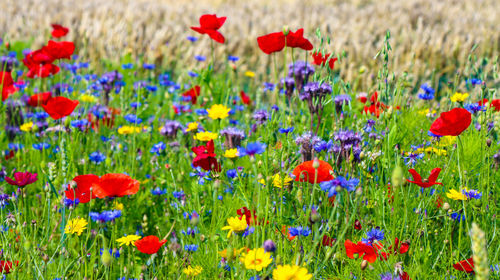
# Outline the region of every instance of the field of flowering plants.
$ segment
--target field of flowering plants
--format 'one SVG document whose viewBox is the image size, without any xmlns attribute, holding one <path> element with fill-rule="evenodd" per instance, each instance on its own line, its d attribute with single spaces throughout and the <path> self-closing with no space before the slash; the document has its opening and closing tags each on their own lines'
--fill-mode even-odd
<svg viewBox="0 0 500 280">
<path fill-rule="evenodd" d="M 395 37 L 387 30 L 368 68 L 345 76 L 339 66 L 349 63 L 349 54 L 331 46 L 332 37 L 319 27 L 314 33 L 295 25 L 277 30 L 257 30 L 258 36 L 250 38 L 256 48 L 240 56 L 220 49 L 228 42 L 223 28 L 233 17 L 206 13 L 192 19 L 188 34 L 178 34 L 177 45 L 189 49 L 205 43 L 204 51 L 194 55 L 195 63 L 187 63 L 181 54 L 165 64 L 123 49 L 113 56 L 88 62 L 88 42 L 67 39 L 74 31 L 71 25 L 40 25 L 36 40 L 0 39 L 0 90 L 2 94 L 0 117 L 4 130 L 0 137 L 1 160 L 0 183 L 0 275 L 5 279 L 273 279 L 277 280 L 352 279 L 408 280 L 413 279 L 500 279 L 500 239 L 497 230 L 500 201 L 500 113 L 498 43 L 492 52 L 478 52 L 478 45 L 468 46 L 466 59 L 448 60 L 446 72 L 435 72 L 393 71 Z"/>
</svg>

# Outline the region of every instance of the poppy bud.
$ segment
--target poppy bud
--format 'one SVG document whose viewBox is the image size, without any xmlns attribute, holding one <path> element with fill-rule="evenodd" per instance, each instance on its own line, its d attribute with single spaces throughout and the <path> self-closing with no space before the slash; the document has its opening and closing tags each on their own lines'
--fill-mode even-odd
<svg viewBox="0 0 500 280">
<path fill-rule="evenodd" d="M 368 265 L 368 261 L 367 260 L 363 260 L 361 263 L 361 270 L 365 270 L 366 269 Z"/>
<path fill-rule="evenodd" d="M 286 25 L 284 26 L 283 27 L 283 34 L 286 36 L 289 34 L 290 30 L 288 26 Z"/>
<path fill-rule="evenodd" d="M 356 219 L 354 224 L 354 228 L 357 230 L 361 230 L 362 228 L 360 221 L 357 219 Z"/>
<path fill-rule="evenodd" d="M 492 140 L 491 139 L 487 139 L 486 142 L 486 144 L 489 148 L 491 146 L 492 142 Z"/>
<path fill-rule="evenodd" d="M 111 263 L 112 259 L 111 255 L 107 249 L 103 249 L 101 257 L 101 260 L 104 266 L 109 267 Z"/>
<path fill-rule="evenodd" d="M 316 158 L 315 158 L 312 165 L 314 169 L 318 169 L 320 165 L 319 160 Z"/>
<path fill-rule="evenodd" d="M 444 211 L 445 210 L 446 211 L 450 209 L 450 204 L 446 202 L 445 202 L 442 207 Z"/>
<path fill-rule="evenodd" d="M 362 188 L 360 187 L 359 186 L 356 190 L 355 194 L 358 196 L 361 196 L 362 194 Z"/>
<path fill-rule="evenodd" d="M 313 208 L 310 214 L 310 219 L 309 219 L 312 224 L 313 224 L 321 220 L 321 217 L 318 212 L 314 209 Z"/>
<path fill-rule="evenodd" d="M 193 226 L 197 226 L 199 222 L 199 215 L 195 214 L 193 214 L 190 220 L 190 224 Z"/>
<path fill-rule="evenodd" d="M 399 165 L 395 167 L 392 173 L 392 177 L 391 178 L 392 184 L 394 187 L 398 187 L 402 184 L 403 180 L 403 170 Z"/>
</svg>

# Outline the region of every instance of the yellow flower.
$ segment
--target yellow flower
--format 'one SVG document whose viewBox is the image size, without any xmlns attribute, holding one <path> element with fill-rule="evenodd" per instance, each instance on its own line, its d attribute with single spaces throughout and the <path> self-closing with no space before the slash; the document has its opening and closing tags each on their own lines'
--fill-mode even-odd
<svg viewBox="0 0 500 280">
<path fill-rule="evenodd" d="M 85 219 L 81 218 L 76 218 L 69 220 L 65 228 L 65 233 L 68 234 L 72 234 L 76 233 L 79 237 L 81 235 L 86 228 L 86 227 L 88 223 Z"/>
<path fill-rule="evenodd" d="M 426 116 L 424 115 L 431 114 L 435 114 L 436 112 L 436 110 L 427 109 L 423 109 L 416 112 L 421 115 L 422 115 Z"/>
<path fill-rule="evenodd" d="M 235 216 L 236 217 L 231 217 L 227 219 L 228 226 L 223 227 L 222 230 L 229 230 L 228 235 L 227 233 L 227 238 L 229 238 L 233 232 L 240 233 L 245 231 L 247 227 L 246 219 Z"/>
<path fill-rule="evenodd" d="M 230 249 L 229 255 L 227 249 L 225 249 L 217 253 L 221 256 L 221 257 L 227 260 L 237 256 L 247 248 L 243 247 L 239 249 Z"/>
<path fill-rule="evenodd" d="M 268 252 L 264 252 L 266 251 L 262 248 L 258 248 L 258 249 L 251 250 L 245 254 L 241 257 L 240 256 L 240 261 L 245 264 L 246 269 L 254 269 L 257 271 L 261 271 L 262 269 L 267 267 L 272 261 L 271 254 Z"/>
<path fill-rule="evenodd" d="M 262 179 L 258 180 L 258 182 L 259 183 L 265 186 L 266 184 L 266 183 L 265 179 Z"/>
<path fill-rule="evenodd" d="M 451 189 L 447 194 L 446 192 L 446 196 L 451 199 L 456 200 L 467 200 L 467 196 L 463 194 L 464 193 L 458 191 L 454 189 Z"/>
<path fill-rule="evenodd" d="M 128 246 L 131 245 L 135 245 L 135 241 L 136 241 L 142 238 L 141 237 L 137 235 L 126 235 L 116 240 L 118 243 L 119 241 L 119 246 L 123 246 L 124 245 Z"/>
<path fill-rule="evenodd" d="M 439 156 L 445 156 L 447 155 L 447 151 L 443 149 L 440 149 L 432 147 L 428 147 L 424 148 L 420 148 L 415 151 L 415 153 L 433 153 Z"/>
<path fill-rule="evenodd" d="M 290 185 L 290 182 L 294 181 L 292 180 L 294 179 L 287 175 L 284 175 L 286 176 L 282 179 L 281 179 L 279 174 L 280 173 L 276 174 L 272 177 L 273 181 L 273 185 L 278 188 L 282 188 L 284 186 L 286 187 Z"/>
<path fill-rule="evenodd" d="M 187 131 L 196 131 L 198 128 L 199 124 L 196 122 L 191 122 L 186 125 L 188 126 L 186 130 Z"/>
<path fill-rule="evenodd" d="M 232 149 L 229 149 L 225 151 L 224 156 L 224 157 L 229 158 L 234 158 L 238 157 L 238 152 L 236 148 Z"/>
<path fill-rule="evenodd" d="M 25 123 L 20 126 L 20 130 L 26 132 L 28 132 L 32 130 L 33 126 L 33 122 L 28 122 L 26 123 Z"/>
<path fill-rule="evenodd" d="M 453 145 L 456 141 L 457 137 L 455 136 L 443 136 L 437 143 L 438 146 L 444 146 L 442 147 L 449 146 Z"/>
<path fill-rule="evenodd" d="M 118 202 L 115 199 L 113 202 L 113 209 L 118 210 L 122 210 L 124 209 L 124 205 L 123 204 Z"/>
<path fill-rule="evenodd" d="M 208 131 L 203 131 L 205 132 L 200 132 L 195 135 L 194 139 L 196 140 L 203 141 L 207 141 L 214 140 L 218 137 L 217 133 L 213 133 Z"/>
<path fill-rule="evenodd" d="M 187 268 L 183 269 L 183 273 L 187 275 L 192 277 L 196 276 L 202 272 L 203 268 L 201 266 L 197 266 L 193 267 L 189 266 Z"/>
<path fill-rule="evenodd" d="M 95 103 L 97 100 L 96 96 L 90 95 L 85 94 L 80 96 L 80 100 L 83 102 Z"/>
<path fill-rule="evenodd" d="M 292 265 L 278 265 L 276 269 L 273 270 L 273 279 L 276 280 L 310 280 L 312 277 L 312 275 L 308 273 L 308 272 L 307 268 L 301 267 L 296 265 L 290 266 Z"/>
<path fill-rule="evenodd" d="M 231 109 L 223 105 L 219 104 L 214 104 L 216 105 L 212 105 L 210 109 L 207 110 L 208 114 L 208 116 L 212 119 L 224 119 L 228 117 L 229 116 L 229 112 Z"/>
<path fill-rule="evenodd" d="M 243 74 L 246 76 L 251 78 L 255 77 L 255 73 L 251 71 L 247 71 Z"/>
<path fill-rule="evenodd" d="M 142 128 L 141 127 L 133 126 L 123 126 L 118 129 L 118 133 L 122 135 L 125 134 L 130 134 L 137 133 L 141 132 Z M 144 128 L 146 128 L 145 126 Z"/>
<path fill-rule="evenodd" d="M 462 102 L 466 100 L 468 98 L 469 94 L 467 93 L 460 93 L 456 92 L 453 96 L 450 97 L 450 100 L 453 102 Z"/>
</svg>

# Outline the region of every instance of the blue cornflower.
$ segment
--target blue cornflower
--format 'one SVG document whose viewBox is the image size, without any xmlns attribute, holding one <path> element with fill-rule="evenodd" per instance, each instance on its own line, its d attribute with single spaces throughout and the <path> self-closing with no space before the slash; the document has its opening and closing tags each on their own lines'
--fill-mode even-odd
<svg viewBox="0 0 500 280">
<path fill-rule="evenodd" d="M 195 234 L 199 233 L 199 231 L 197 227 L 192 228 L 188 227 L 187 230 L 181 230 L 181 233 L 185 235 L 189 235 L 194 237 L 195 235 Z"/>
<path fill-rule="evenodd" d="M 291 227 L 289 228 L 289 232 L 290 236 L 299 236 L 301 235 L 305 237 L 309 235 L 312 231 L 307 227 L 297 226 L 299 227 Z"/>
<path fill-rule="evenodd" d="M 130 106 L 135 109 L 141 106 L 142 104 L 139 102 L 133 102 L 129 104 L 131 105 Z"/>
<path fill-rule="evenodd" d="M 78 198 L 73 199 L 75 200 L 68 199 L 70 198 L 65 198 L 64 201 L 64 205 L 69 208 L 70 207 L 75 208 L 79 203 L 80 202 Z"/>
<path fill-rule="evenodd" d="M 106 159 L 106 156 L 98 151 L 94 152 L 89 155 L 89 160 L 94 163 L 96 164 L 100 164 L 102 162 Z"/>
<path fill-rule="evenodd" d="M 51 145 L 48 143 L 43 142 L 39 143 L 36 143 L 32 145 L 33 148 L 40 151 L 44 149 L 46 149 L 50 148 Z"/>
<path fill-rule="evenodd" d="M 194 244 L 190 244 L 192 245 L 186 245 L 184 246 L 184 250 L 190 252 L 196 252 L 198 248 L 198 245 Z"/>
<path fill-rule="evenodd" d="M 8 201 L 10 198 L 10 196 L 6 194 L 0 194 L 0 208 L 3 209 L 5 208 L 5 206 L 9 205 Z"/>
<path fill-rule="evenodd" d="M 420 99 L 425 100 L 430 100 L 434 99 L 435 90 L 433 88 L 426 84 L 422 84 L 420 88 L 424 91 L 423 93 L 419 93 L 418 96 Z"/>
<path fill-rule="evenodd" d="M 482 106 L 476 103 L 471 103 L 473 104 L 468 104 L 464 105 L 464 108 L 472 114 L 474 114 L 481 111 L 486 111 L 485 106 Z"/>
<path fill-rule="evenodd" d="M 480 85 L 482 82 L 482 80 L 475 78 L 470 79 L 466 80 L 466 83 L 469 84 L 476 85 Z"/>
<path fill-rule="evenodd" d="M 228 169 L 226 173 L 227 177 L 233 179 L 238 176 L 237 170 L 235 169 Z"/>
<path fill-rule="evenodd" d="M 138 117 L 134 114 L 129 114 L 124 117 L 128 122 L 135 124 L 139 124 L 142 123 L 142 119 Z"/>
<path fill-rule="evenodd" d="M 380 241 L 384 240 L 384 232 L 377 227 L 378 228 L 373 228 L 366 233 L 367 237 L 368 238 L 363 238 L 362 241 L 367 244 L 371 244 L 376 241 Z"/>
<path fill-rule="evenodd" d="M 320 183 L 320 187 L 322 191 L 328 192 L 328 198 L 332 197 L 337 194 L 337 189 L 340 187 L 345 189 L 350 192 L 355 190 L 356 187 L 359 183 L 359 179 L 355 178 L 350 179 L 346 179 L 341 176 L 339 176 L 334 179 L 329 181 L 322 182 Z"/>
<path fill-rule="evenodd" d="M 151 193 L 154 195 L 162 195 L 167 193 L 167 190 L 166 189 L 162 189 L 158 187 L 157 187 L 153 189 L 151 189 Z"/>
<path fill-rule="evenodd" d="M 435 134 L 430 131 L 428 131 L 428 136 L 434 137 L 436 138 L 440 138 L 443 136 Z"/>
<path fill-rule="evenodd" d="M 196 108 L 195 113 L 200 116 L 204 116 L 208 115 L 208 113 L 206 109 L 200 108 L 202 109 L 197 109 Z"/>
<path fill-rule="evenodd" d="M 481 199 L 482 195 L 482 193 L 478 191 L 473 189 L 467 190 L 463 189 L 462 192 L 467 198 L 472 199 L 472 198 L 477 199 Z"/>
<path fill-rule="evenodd" d="M 185 195 L 184 191 L 180 190 L 182 191 L 173 191 L 172 193 L 174 197 L 178 199 L 183 199 L 181 198 L 185 197 Z"/>
<path fill-rule="evenodd" d="M 286 134 L 290 133 L 294 131 L 294 127 L 290 127 L 288 128 L 280 128 L 279 131 L 278 129 L 279 133 Z"/>
<path fill-rule="evenodd" d="M 230 55 L 228 57 L 229 62 L 230 61 L 235 62 L 239 60 L 239 57 Z"/>
<path fill-rule="evenodd" d="M 166 149 L 166 144 L 163 142 L 159 142 L 159 143 L 152 145 L 154 146 L 150 149 L 150 153 L 160 155 L 160 153 Z"/>
<path fill-rule="evenodd" d="M 199 177 L 198 184 L 203 185 L 204 185 L 205 180 L 211 181 L 211 178 L 207 176 L 210 174 L 210 171 L 204 172 L 201 167 L 197 167 L 196 169 L 195 167 L 195 172 L 191 172 L 190 175 L 192 177 L 198 176 Z"/>
<path fill-rule="evenodd" d="M 100 213 L 98 212 L 90 212 L 89 215 L 92 220 L 96 222 L 106 223 L 107 222 L 114 221 L 116 218 L 121 217 L 122 213 L 121 210 L 110 210 L 108 211 L 104 211 Z"/>
<path fill-rule="evenodd" d="M 83 131 L 89 124 L 89 121 L 86 119 L 83 119 L 79 120 L 74 120 L 70 122 L 70 124 L 71 126 L 79 129 Z"/>
<path fill-rule="evenodd" d="M 328 150 L 328 143 L 326 141 L 322 140 L 319 142 L 315 143 L 313 147 L 316 152 L 319 153 L 322 151 L 324 151 Z"/>
<path fill-rule="evenodd" d="M 195 42 L 199 39 L 197 37 L 191 36 L 187 36 L 186 39 L 192 42 Z"/>
<path fill-rule="evenodd" d="M 150 64 L 144 63 L 143 66 L 144 69 L 151 70 L 155 69 L 155 64 Z"/>
<path fill-rule="evenodd" d="M 204 56 L 198 55 L 196 55 L 194 56 L 196 60 L 201 62 L 206 61 L 206 57 Z"/>
<path fill-rule="evenodd" d="M 425 156 L 424 155 L 423 153 L 409 153 L 408 156 L 404 157 L 405 163 L 407 165 L 412 165 L 412 166 L 416 164 L 417 162 L 417 160 L 421 159 Z"/>
<path fill-rule="evenodd" d="M 240 157 L 247 156 L 253 157 L 254 156 L 257 154 L 261 154 L 265 152 L 266 145 L 262 143 L 258 142 L 253 142 L 255 143 L 248 143 L 246 148 L 240 147 L 238 147 L 238 153 Z"/>
<path fill-rule="evenodd" d="M 157 90 L 157 86 L 153 85 L 148 85 L 146 86 L 146 90 L 148 90 L 150 92 L 156 92 Z"/>
<path fill-rule="evenodd" d="M 268 82 L 264 82 L 263 85 L 264 89 L 263 87 L 263 92 L 272 91 L 275 89 L 275 84 Z"/>
<path fill-rule="evenodd" d="M 190 71 L 188 71 L 188 74 L 189 76 L 195 78 L 193 77 L 198 77 L 199 75 L 197 73 Z"/>
<path fill-rule="evenodd" d="M 128 63 L 126 64 L 122 64 L 122 69 L 133 69 L 134 65 L 132 63 Z"/>
<path fill-rule="evenodd" d="M 465 215 L 461 214 L 455 212 L 455 213 L 450 214 L 450 218 L 454 220 L 461 221 L 459 220 L 465 221 Z"/>
</svg>

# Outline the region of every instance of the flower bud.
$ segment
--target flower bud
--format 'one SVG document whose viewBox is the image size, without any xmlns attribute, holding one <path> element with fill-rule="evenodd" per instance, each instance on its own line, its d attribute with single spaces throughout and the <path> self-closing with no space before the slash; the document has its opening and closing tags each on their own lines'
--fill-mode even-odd
<svg viewBox="0 0 500 280">
<path fill-rule="evenodd" d="M 450 204 L 446 202 L 445 202 L 442 207 L 444 211 L 445 210 L 446 211 L 450 209 Z"/>
<path fill-rule="evenodd" d="M 399 165 L 395 167 L 392 173 L 391 181 L 393 186 L 395 187 L 399 187 L 402 184 L 403 180 L 403 170 Z"/>
<path fill-rule="evenodd" d="M 363 260 L 361 263 L 361 270 L 365 270 L 366 269 L 368 265 L 368 261 L 367 260 Z"/>
<path fill-rule="evenodd" d="M 313 224 L 321 220 L 321 217 L 318 212 L 314 209 L 312 209 L 310 216 L 310 222 Z"/>
<path fill-rule="evenodd" d="M 111 254 L 110 254 L 108 249 L 103 249 L 101 257 L 101 260 L 104 266 L 109 267 L 111 263 L 112 259 Z"/>
<path fill-rule="evenodd" d="M 312 165 L 314 169 L 318 169 L 320 165 L 320 162 L 319 161 L 316 157 L 313 161 L 313 165 Z"/>
<path fill-rule="evenodd" d="M 289 34 L 290 30 L 288 26 L 286 25 L 284 26 L 283 27 L 283 34 L 286 36 Z"/>
<path fill-rule="evenodd" d="M 264 242 L 263 246 L 266 252 L 274 252 L 276 250 L 276 246 L 274 242 L 270 239 L 269 239 Z"/>
</svg>

